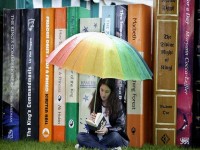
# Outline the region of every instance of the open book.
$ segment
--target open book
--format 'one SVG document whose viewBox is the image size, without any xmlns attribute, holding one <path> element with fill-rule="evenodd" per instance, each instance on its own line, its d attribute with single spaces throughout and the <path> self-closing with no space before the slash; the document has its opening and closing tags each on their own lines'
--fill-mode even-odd
<svg viewBox="0 0 200 150">
<path fill-rule="evenodd" d="M 103 114 L 101 113 L 97 113 L 96 116 L 94 123 L 92 120 L 88 119 L 86 119 L 86 124 L 87 124 L 89 129 L 95 131 L 103 128 L 106 124 L 106 120 Z"/>
</svg>

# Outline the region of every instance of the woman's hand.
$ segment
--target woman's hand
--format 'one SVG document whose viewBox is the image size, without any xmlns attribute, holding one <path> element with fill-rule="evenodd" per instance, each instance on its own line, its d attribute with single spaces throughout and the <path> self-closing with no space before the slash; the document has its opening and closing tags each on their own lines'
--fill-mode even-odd
<svg viewBox="0 0 200 150">
<path fill-rule="evenodd" d="M 95 112 L 94 112 L 90 114 L 90 119 L 94 122 L 95 122 L 96 114 Z"/>
<path fill-rule="evenodd" d="M 108 132 L 108 128 L 106 127 L 103 128 L 99 130 L 98 130 L 94 132 L 103 136 L 104 135 Z"/>
</svg>

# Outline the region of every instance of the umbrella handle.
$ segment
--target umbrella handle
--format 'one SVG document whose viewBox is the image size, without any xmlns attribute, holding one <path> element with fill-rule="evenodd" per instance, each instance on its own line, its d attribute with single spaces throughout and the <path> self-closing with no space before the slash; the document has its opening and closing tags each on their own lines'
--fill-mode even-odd
<svg viewBox="0 0 200 150">
<path fill-rule="evenodd" d="M 94 106 L 93 111 L 94 113 L 95 111 L 96 106 L 95 108 L 96 105 L 96 99 L 97 91 L 97 87 L 96 89 L 94 101 L 94 105 L 93 108 Z"/>
<path fill-rule="evenodd" d="M 95 108 L 96 105 L 96 100 L 97 92 L 98 88 L 97 90 L 99 82 L 99 80 L 101 79 L 97 78 L 97 84 L 95 93 L 94 104 L 93 108 L 94 106 L 93 111 L 94 113 L 95 111 L 96 106 Z"/>
</svg>

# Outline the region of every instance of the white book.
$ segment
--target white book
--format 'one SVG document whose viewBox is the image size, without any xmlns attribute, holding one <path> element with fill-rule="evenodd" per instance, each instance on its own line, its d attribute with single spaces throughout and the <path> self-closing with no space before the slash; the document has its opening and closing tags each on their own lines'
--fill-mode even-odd
<svg viewBox="0 0 200 150">
<path fill-rule="evenodd" d="M 90 117 L 90 111 L 88 107 L 91 101 L 93 94 L 96 89 L 97 85 L 98 77 L 93 76 L 91 75 L 87 75 L 79 74 L 79 132 L 86 132 L 86 124 L 85 120 L 86 120 L 89 115 Z M 80 18 L 80 32 L 100 32 L 101 28 L 101 18 Z"/>
<path fill-rule="evenodd" d="M 106 120 L 103 114 L 104 113 L 98 113 L 97 112 L 96 117 L 94 121 L 90 119 L 86 119 L 86 123 L 89 129 L 94 131 L 99 130 L 105 127 L 106 123 Z"/>
<path fill-rule="evenodd" d="M 79 74 L 79 132 L 82 132 L 87 131 L 85 125 L 86 125 L 85 121 L 90 115 L 90 111 L 89 107 L 88 107 L 90 103 L 97 86 L 97 82 L 98 78 L 94 76 L 89 75 L 85 75 Z"/>
</svg>

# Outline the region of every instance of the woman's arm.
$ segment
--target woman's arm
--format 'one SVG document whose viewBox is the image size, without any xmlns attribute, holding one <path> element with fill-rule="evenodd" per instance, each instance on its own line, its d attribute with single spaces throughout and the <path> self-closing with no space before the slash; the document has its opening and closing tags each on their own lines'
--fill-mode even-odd
<svg viewBox="0 0 200 150">
<path fill-rule="evenodd" d="M 120 108 L 118 112 L 116 117 L 115 117 L 111 115 L 110 118 L 110 122 L 112 126 L 113 127 L 109 127 L 108 129 L 108 133 L 110 131 L 124 131 L 125 127 L 125 115 L 122 107 L 122 103 L 119 108 Z"/>
</svg>

